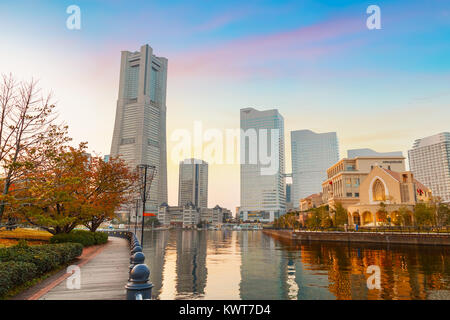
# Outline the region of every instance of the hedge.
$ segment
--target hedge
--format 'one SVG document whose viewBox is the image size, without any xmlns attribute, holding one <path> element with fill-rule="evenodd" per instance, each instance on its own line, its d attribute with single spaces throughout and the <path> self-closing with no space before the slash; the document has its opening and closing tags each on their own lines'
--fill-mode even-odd
<svg viewBox="0 0 450 320">
<path fill-rule="evenodd" d="M 0 298 L 4 296 L 13 288 L 33 279 L 38 276 L 37 267 L 32 263 L 17 261 L 10 261 L 6 262 L 0 263 Z"/>
<path fill-rule="evenodd" d="M 56 244 L 32 246 L 28 246 L 22 243 L 13 247 L 5 248 L 0 249 L 0 298 L 4 296 L 10 289 L 23 284 L 75 259 L 81 255 L 83 248 L 81 244 L 76 243 Z"/>
<path fill-rule="evenodd" d="M 101 232 L 93 232 L 82 230 L 75 230 L 67 234 L 61 234 L 55 235 L 50 238 L 50 243 L 80 243 L 85 247 L 94 245 L 105 244 L 108 239 L 108 234 Z"/>
</svg>

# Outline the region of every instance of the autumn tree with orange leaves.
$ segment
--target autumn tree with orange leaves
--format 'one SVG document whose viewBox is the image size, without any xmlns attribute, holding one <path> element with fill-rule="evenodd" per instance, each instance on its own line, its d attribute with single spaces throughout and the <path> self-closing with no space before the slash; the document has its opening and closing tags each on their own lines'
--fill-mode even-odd
<svg viewBox="0 0 450 320">
<path fill-rule="evenodd" d="M 112 158 L 109 162 L 105 162 L 99 157 L 92 157 L 86 153 L 87 144 L 81 143 L 77 148 L 66 146 L 60 146 L 53 150 L 45 150 L 44 161 L 35 166 L 31 160 L 23 172 L 23 178 L 16 192 L 10 196 L 7 200 L 15 214 L 30 224 L 41 228 L 53 234 L 68 233 L 79 225 L 85 225 L 93 232 L 104 222 L 114 218 L 114 213 L 119 207 L 127 202 L 135 184 L 135 173 L 131 171 L 123 161 L 117 158 Z"/>
</svg>

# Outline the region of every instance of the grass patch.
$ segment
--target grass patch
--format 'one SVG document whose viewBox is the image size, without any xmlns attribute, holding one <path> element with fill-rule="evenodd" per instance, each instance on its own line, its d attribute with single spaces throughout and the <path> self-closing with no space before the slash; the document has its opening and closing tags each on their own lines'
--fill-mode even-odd
<svg viewBox="0 0 450 320">
<path fill-rule="evenodd" d="M 34 240 L 49 241 L 49 240 L 52 236 L 52 234 L 46 231 L 32 229 L 24 228 L 18 228 L 14 230 L 8 232 L 5 228 L 1 228 L 3 229 L 0 229 L 0 239 L 5 239 L 18 240 L 22 239 L 27 240 Z"/>
</svg>

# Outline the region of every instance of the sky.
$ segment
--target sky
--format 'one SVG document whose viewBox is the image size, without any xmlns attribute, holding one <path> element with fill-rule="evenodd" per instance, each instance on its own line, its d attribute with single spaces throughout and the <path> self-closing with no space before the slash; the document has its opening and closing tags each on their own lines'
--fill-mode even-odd
<svg viewBox="0 0 450 320">
<path fill-rule="evenodd" d="M 51 92 L 56 102 L 60 120 L 67 124 L 74 143 L 87 141 L 91 152 L 103 155 L 110 151 L 117 98 L 121 51 L 136 51 L 144 44 L 149 44 L 156 55 L 168 58 L 167 116 L 169 204 L 177 205 L 178 183 L 178 160 L 170 155 L 175 145 L 171 135 L 178 129 L 193 130 L 194 122 L 201 122 L 203 127 L 222 130 L 239 128 L 239 112 L 240 108 L 253 107 L 261 110 L 277 108 L 285 120 L 286 168 L 290 172 L 290 131 L 308 129 L 318 132 L 337 131 L 342 158 L 350 148 L 372 148 L 379 152 L 402 151 L 407 154 L 415 139 L 450 130 L 450 0 L 413 1 L 358 1 L 354 0 L 276 1 L 218 1 L 143 1 L 99 0 L 41 1 L 1 0 L 0 5 L 0 73 L 11 73 L 19 80 L 37 79 L 45 92 Z M 209 170 L 209 206 L 221 205 L 234 211 L 239 204 L 239 164 L 211 164 Z M 65 26 L 69 15 L 65 10 L 71 5 L 78 5 L 81 11 L 81 30 L 70 30 Z M 366 22 L 370 15 L 366 11 L 369 5 L 378 5 L 381 13 L 381 29 L 367 29 Z"/>
</svg>

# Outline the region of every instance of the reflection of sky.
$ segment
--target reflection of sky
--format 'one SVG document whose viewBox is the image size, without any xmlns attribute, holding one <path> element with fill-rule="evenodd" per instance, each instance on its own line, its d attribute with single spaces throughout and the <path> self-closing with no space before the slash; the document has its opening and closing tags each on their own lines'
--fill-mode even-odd
<svg viewBox="0 0 450 320">
<path fill-rule="evenodd" d="M 366 7 L 373 2 L 360 0 L 282 1 L 267 0 L 239 1 L 134 1 L 78 0 L 82 15 L 82 31 L 70 31 L 65 28 L 66 8 L 74 1 L 21 1 L 3 0 L 0 4 L 0 23 L 2 42 L 0 53 L 0 70 L 24 77 L 36 76 L 44 88 L 53 89 L 63 119 L 68 123 L 76 142 L 88 140 L 93 150 L 108 154 L 111 141 L 117 96 L 120 50 L 138 50 L 140 44 L 149 43 L 157 54 L 169 58 L 168 95 L 168 137 L 177 128 L 192 129 L 193 120 L 202 120 L 211 128 L 233 128 L 239 125 L 239 109 L 248 106 L 264 108 L 278 107 L 284 117 L 287 139 L 290 130 L 306 128 L 323 132 L 337 130 L 343 155 L 348 148 L 370 147 L 382 151 L 407 150 L 416 138 L 448 130 L 450 92 L 448 86 L 450 79 L 450 2 L 443 0 L 422 0 L 376 1 L 381 8 L 382 30 L 369 31 L 365 27 Z M 210 172 L 210 205 L 221 204 L 233 209 L 238 203 L 239 170 L 237 166 L 212 166 Z M 177 189 L 177 164 L 169 162 L 169 200 L 175 204 Z M 231 191 L 227 194 L 219 193 L 225 187 Z M 169 142 L 169 155 L 173 143 Z"/>
</svg>

